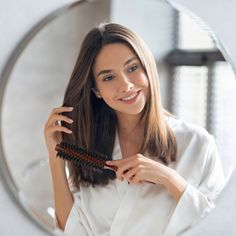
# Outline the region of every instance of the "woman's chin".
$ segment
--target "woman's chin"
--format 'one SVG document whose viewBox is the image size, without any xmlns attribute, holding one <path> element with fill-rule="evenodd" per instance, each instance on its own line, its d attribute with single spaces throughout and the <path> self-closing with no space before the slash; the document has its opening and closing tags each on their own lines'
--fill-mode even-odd
<svg viewBox="0 0 236 236">
<path fill-rule="evenodd" d="M 139 108 L 133 109 L 135 108 L 131 109 L 123 109 L 116 112 L 118 114 L 130 115 L 134 116 L 137 115 L 141 115 L 142 111 L 143 113 L 144 107 L 144 106 Z"/>
</svg>

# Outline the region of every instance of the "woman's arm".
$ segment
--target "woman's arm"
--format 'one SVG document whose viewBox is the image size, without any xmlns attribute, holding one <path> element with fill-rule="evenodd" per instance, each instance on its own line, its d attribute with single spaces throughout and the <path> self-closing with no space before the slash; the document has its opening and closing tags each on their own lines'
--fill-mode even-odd
<svg viewBox="0 0 236 236">
<path fill-rule="evenodd" d="M 179 201 L 186 188 L 188 183 L 187 183 L 185 179 L 181 176 L 174 170 L 170 168 L 169 167 L 166 171 L 166 177 L 163 183 L 163 184 L 172 196 L 177 202 Z"/>
<path fill-rule="evenodd" d="M 51 172 L 52 179 L 53 183 L 54 199 L 57 219 L 59 228 L 64 230 L 68 216 L 73 205 L 73 197 L 70 191 L 66 175 L 65 168 L 65 161 L 60 159 L 56 157 L 56 152 L 55 150 L 56 144 L 60 143 L 62 139 L 61 133 L 64 132 L 68 134 L 72 134 L 72 131 L 63 126 L 59 124 L 62 121 L 69 123 L 74 122 L 66 116 L 60 113 L 67 112 L 71 112 L 74 108 L 66 107 L 60 107 L 58 108 L 54 108 L 51 113 L 45 125 L 44 130 L 45 141 L 46 143 L 49 155 L 49 161 Z"/>
<path fill-rule="evenodd" d="M 73 197 L 70 191 L 67 178 L 66 176 L 65 167 L 65 161 L 58 158 L 56 158 L 55 154 L 52 154 L 49 159 L 50 167 L 53 184 L 54 200 L 56 216 L 58 225 L 60 229 L 64 230 L 66 223 L 68 217 L 70 212 L 73 205 Z"/>
</svg>

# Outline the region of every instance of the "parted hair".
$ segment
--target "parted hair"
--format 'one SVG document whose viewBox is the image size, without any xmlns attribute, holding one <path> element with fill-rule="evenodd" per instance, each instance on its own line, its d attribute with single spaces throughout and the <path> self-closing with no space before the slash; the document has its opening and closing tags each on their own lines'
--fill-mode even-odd
<svg viewBox="0 0 236 236">
<path fill-rule="evenodd" d="M 155 60 L 150 50 L 143 40 L 135 33 L 128 28 L 122 25 L 113 23 L 103 23 L 89 31 L 85 37 L 80 49 L 80 51 L 64 95 L 63 106 L 71 106 L 75 109 L 66 115 L 75 121 L 71 125 L 62 121 L 62 124 L 72 130 L 73 134 L 67 134 L 63 133 L 63 140 L 82 146 L 88 149 L 100 152 L 112 157 L 117 129 L 117 119 L 115 111 L 106 104 L 103 99 L 96 97 L 91 89 L 96 87 L 93 70 L 94 64 L 97 56 L 104 46 L 114 43 L 122 43 L 128 46 L 138 57 L 149 81 L 147 100 L 140 120 L 144 123 L 143 141 L 139 151 L 142 153 L 147 152 L 152 159 L 162 162 L 167 165 L 171 162 L 176 160 L 177 146 L 176 139 L 173 132 L 166 122 L 166 118 L 169 114 L 164 109 L 161 101 L 158 75 Z M 79 187 L 80 184 L 93 185 L 103 185 L 108 183 L 110 179 L 114 179 L 116 177 L 113 171 L 105 169 L 103 173 L 98 175 L 96 172 L 85 170 L 68 162 L 69 171 L 72 181 L 75 186 Z"/>
</svg>

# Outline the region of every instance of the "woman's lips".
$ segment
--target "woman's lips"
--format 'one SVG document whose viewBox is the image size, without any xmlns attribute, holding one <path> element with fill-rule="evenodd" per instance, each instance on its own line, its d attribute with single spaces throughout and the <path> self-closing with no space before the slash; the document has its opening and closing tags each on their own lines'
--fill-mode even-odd
<svg viewBox="0 0 236 236">
<path fill-rule="evenodd" d="M 129 104 L 133 103 L 137 100 L 139 93 L 140 95 L 141 90 L 138 91 L 133 93 L 125 97 L 118 99 L 121 101 L 127 104 Z"/>
</svg>

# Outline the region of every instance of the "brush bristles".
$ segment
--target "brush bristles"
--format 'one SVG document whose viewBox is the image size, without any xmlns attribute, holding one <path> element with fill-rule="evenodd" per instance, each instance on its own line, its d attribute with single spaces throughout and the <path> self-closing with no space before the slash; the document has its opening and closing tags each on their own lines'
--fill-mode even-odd
<svg viewBox="0 0 236 236">
<path fill-rule="evenodd" d="M 91 168 L 94 170 L 99 172 L 103 170 L 105 165 L 106 165 L 106 160 L 110 160 L 108 156 L 100 153 L 88 150 L 85 149 L 74 144 L 70 144 L 65 142 L 61 142 L 60 144 L 57 144 L 55 149 L 57 152 L 57 157 L 62 158 L 62 159 L 74 162 L 75 165 L 78 165 L 85 168 Z"/>
</svg>

